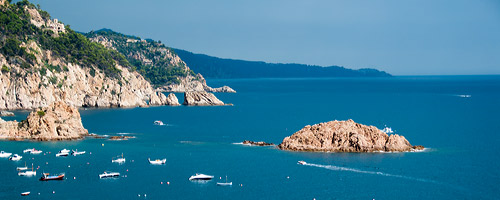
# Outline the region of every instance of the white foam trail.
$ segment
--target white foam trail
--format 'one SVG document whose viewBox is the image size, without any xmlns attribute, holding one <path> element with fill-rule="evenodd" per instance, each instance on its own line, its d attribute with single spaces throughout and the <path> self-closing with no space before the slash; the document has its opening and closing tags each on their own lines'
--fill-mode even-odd
<svg viewBox="0 0 500 200">
<path fill-rule="evenodd" d="M 368 174 L 385 176 L 389 177 L 393 177 L 406 179 L 424 182 L 438 183 L 438 182 L 430 180 L 419 178 L 410 177 L 401 175 L 398 175 L 381 172 L 375 171 L 369 171 L 361 170 L 353 168 L 342 167 L 331 165 L 324 165 L 309 163 L 302 164 L 306 166 L 311 166 L 316 167 L 323 168 L 335 171 L 348 171 L 358 173 Z"/>
</svg>

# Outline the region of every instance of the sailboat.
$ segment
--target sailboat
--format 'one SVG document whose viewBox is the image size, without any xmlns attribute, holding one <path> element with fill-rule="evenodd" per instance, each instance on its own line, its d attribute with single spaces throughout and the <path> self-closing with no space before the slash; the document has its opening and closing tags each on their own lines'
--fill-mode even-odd
<svg viewBox="0 0 500 200">
<path fill-rule="evenodd" d="M 18 175 L 21 176 L 32 176 L 36 175 L 36 171 L 34 171 L 33 164 L 32 162 L 32 170 L 30 171 L 19 172 Z"/>
<path fill-rule="evenodd" d="M 224 182 L 217 182 L 216 184 L 219 186 L 232 186 L 232 182 L 228 182 L 227 179 L 227 174 L 226 177 L 226 181 Z"/>
<path fill-rule="evenodd" d="M 119 164 L 124 163 L 126 162 L 126 160 L 123 156 L 123 152 L 122 154 L 122 158 L 120 158 L 112 160 L 112 163 L 121 163 Z"/>
<path fill-rule="evenodd" d="M 26 170 L 28 169 L 25 161 L 25 166 L 23 167 L 19 167 L 15 168 L 19 171 Z"/>
</svg>

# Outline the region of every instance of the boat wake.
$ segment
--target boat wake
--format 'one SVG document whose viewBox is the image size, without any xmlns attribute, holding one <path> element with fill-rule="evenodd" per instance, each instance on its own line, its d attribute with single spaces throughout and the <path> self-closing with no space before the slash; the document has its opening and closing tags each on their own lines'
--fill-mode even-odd
<svg viewBox="0 0 500 200">
<path fill-rule="evenodd" d="M 472 96 L 468 94 L 461 94 L 459 95 L 454 95 L 462 98 L 469 98 Z"/>
<path fill-rule="evenodd" d="M 432 180 L 431 180 L 420 178 L 416 178 L 407 176 L 392 174 L 377 171 L 373 171 L 361 170 L 353 168 L 343 167 L 331 165 L 324 165 L 309 163 L 305 163 L 305 162 L 301 165 L 316 167 L 327 169 L 335 171 L 346 171 L 358 173 L 367 174 L 378 175 L 382 176 L 399 178 L 417 181 L 431 183 L 435 183 L 439 184 L 440 183 Z"/>
</svg>

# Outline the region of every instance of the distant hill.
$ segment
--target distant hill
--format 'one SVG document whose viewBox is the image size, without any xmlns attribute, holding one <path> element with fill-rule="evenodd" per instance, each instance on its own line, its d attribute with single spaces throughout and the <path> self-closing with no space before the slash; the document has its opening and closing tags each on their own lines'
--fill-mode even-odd
<svg viewBox="0 0 500 200">
<path fill-rule="evenodd" d="M 337 66 L 322 67 L 316 65 L 294 64 L 270 63 L 255 61 L 251 61 L 228 59 L 219 58 L 202 54 L 197 54 L 187 51 L 179 49 L 173 49 L 176 54 L 194 71 L 203 74 L 204 77 L 209 78 L 281 78 L 304 77 L 382 77 L 393 76 L 388 73 L 375 69 L 367 68 L 355 70 Z"/>
</svg>

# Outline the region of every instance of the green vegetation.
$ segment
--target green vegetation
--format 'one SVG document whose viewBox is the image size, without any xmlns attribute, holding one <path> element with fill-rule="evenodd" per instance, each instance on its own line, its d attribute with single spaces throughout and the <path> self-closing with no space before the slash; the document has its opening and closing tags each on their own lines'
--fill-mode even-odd
<svg viewBox="0 0 500 200">
<path fill-rule="evenodd" d="M 7 73 L 11 71 L 10 70 L 6 65 L 3 65 L 1 69 L 2 74 L 3 73 Z"/>
<path fill-rule="evenodd" d="M 46 114 L 45 113 L 43 110 L 39 110 L 38 112 L 37 110 L 37 114 L 41 117 L 42 117 Z"/>
<path fill-rule="evenodd" d="M 70 62 L 82 65 L 83 67 L 98 68 L 107 76 L 115 78 L 119 78 L 122 72 L 115 67 L 117 63 L 125 67 L 131 67 L 123 55 L 114 50 L 110 50 L 98 43 L 92 42 L 83 35 L 72 30 L 67 25 L 65 33 L 60 33 L 55 38 L 52 31 L 36 27 L 29 22 L 29 13 L 24 10 L 24 6 L 31 8 L 37 8 L 26 0 L 15 3 L 0 7 L 0 35 L 6 36 L 0 39 L 0 52 L 10 59 L 17 58 L 24 60 L 20 65 L 24 68 L 28 68 L 36 62 L 36 56 L 27 52 L 25 47 L 21 47 L 22 42 L 27 43 L 30 41 L 37 41 L 43 49 L 52 51 L 54 56 L 60 57 Z M 50 15 L 46 12 L 38 9 L 43 19 L 50 19 Z M 56 68 L 46 67 L 52 70 L 60 71 L 60 67 L 56 65 Z"/>
<path fill-rule="evenodd" d="M 175 64 L 167 54 L 170 53 L 175 56 L 172 50 L 159 42 L 148 39 L 146 40 L 142 40 L 138 37 L 121 34 L 108 29 L 104 29 L 96 31 L 92 31 L 84 35 L 90 38 L 101 36 L 106 38 L 112 41 L 114 46 L 120 54 L 127 55 L 126 58 L 132 69 L 138 72 L 153 85 L 158 86 L 174 83 L 178 83 L 179 81 L 177 77 L 184 77 L 190 74 L 194 74 L 194 72 L 190 70 L 186 70 L 187 68 L 183 62 Z"/>
</svg>

